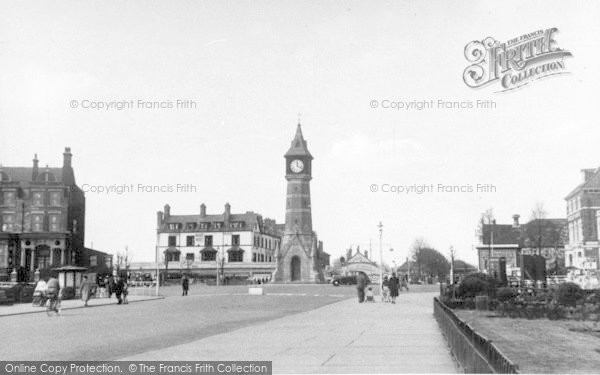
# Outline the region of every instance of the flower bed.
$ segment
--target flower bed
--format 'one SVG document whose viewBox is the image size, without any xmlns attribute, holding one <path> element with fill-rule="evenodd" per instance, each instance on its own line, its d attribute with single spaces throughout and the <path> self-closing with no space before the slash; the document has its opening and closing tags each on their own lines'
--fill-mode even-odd
<svg viewBox="0 0 600 375">
<path fill-rule="evenodd" d="M 449 287 L 442 291 L 441 299 L 444 304 L 453 309 L 475 309 L 475 297 L 480 296 L 486 296 L 488 300 L 486 305 L 488 310 L 495 311 L 497 316 L 515 318 L 537 319 L 546 318 L 553 320 L 563 319 L 586 320 L 600 322 L 600 291 L 584 291 L 578 285 L 571 283 L 565 283 L 554 289 L 536 289 L 532 288 L 522 289 L 506 287 L 500 288 L 495 288 L 495 282 L 489 282 L 488 278 L 477 273 L 470 280 L 466 279 L 459 286 Z"/>
</svg>

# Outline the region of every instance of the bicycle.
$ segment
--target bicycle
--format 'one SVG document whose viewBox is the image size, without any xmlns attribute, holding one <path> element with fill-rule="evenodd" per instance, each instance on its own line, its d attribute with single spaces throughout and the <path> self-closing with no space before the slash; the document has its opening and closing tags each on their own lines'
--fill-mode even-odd
<svg viewBox="0 0 600 375">
<path fill-rule="evenodd" d="M 51 296 L 53 297 L 49 297 L 46 307 L 46 311 L 48 316 L 52 316 L 55 312 L 57 316 L 58 314 L 59 316 L 61 309 L 61 301 L 60 296 Z"/>
</svg>

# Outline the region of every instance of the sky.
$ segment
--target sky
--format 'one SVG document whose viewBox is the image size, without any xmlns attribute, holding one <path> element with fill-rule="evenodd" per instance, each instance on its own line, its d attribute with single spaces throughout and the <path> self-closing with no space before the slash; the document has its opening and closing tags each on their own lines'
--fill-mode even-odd
<svg viewBox="0 0 600 375">
<path fill-rule="evenodd" d="M 0 3 L 0 164 L 7 166 L 30 166 L 35 152 L 42 166 L 61 166 L 64 147 L 71 147 L 77 183 L 86 193 L 86 245 L 113 254 L 127 247 L 134 262 L 154 260 L 156 212 L 168 203 L 173 214 L 197 214 L 203 202 L 209 214 L 222 213 L 228 201 L 234 213 L 254 211 L 283 223 L 285 215 L 285 166 L 283 157 L 294 135 L 299 116 L 313 161 L 312 200 L 313 226 L 333 259 L 343 255 L 349 246 L 379 251 L 378 222 L 383 223 L 382 245 L 384 261 L 401 263 L 408 255 L 410 246 L 419 236 L 447 256 L 452 245 L 458 257 L 476 265 L 477 225 L 482 212 L 492 207 L 498 223 L 511 223 L 513 213 L 527 221 L 535 204 L 542 201 L 550 217 L 566 217 L 565 196 L 581 182 L 580 169 L 600 167 L 597 95 L 600 79 L 597 67 L 600 54 L 594 36 L 600 35 L 599 3 L 590 1 L 479 1 L 428 1 L 87 1 L 30 2 L 4 1 Z M 463 72 L 469 64 L 463 53 L 467 43 L 491 36 L 503 42 L 537 30 L 557 27 L 556 43 L 574 55 L 564 60 L 568 73 L 543 79 L 516 90 L 498 93 L 498 84 L 474 89 L 463 83 Z M 492 183 L 496 192 L 391 193 L 389 186 L 432 185 L 473 186 Z M 493 101 L 496 108 L 466 108 L 392 109 L 388 103 L 419 101 L 470 102 Z M 147 192 L 136 189 L 140 186 L 194 185 L 196 192 Z M 134 191 L 121 194 L 93 192 L 100 187 L 134 185 Z M 177 108 L 177 101 L 194 101 L 194 108 Z M 148 108 L 146 102 L 160 102 L 168 108 Z M 117 111 L 116 105 L 127 102 L 133 105 Z"/>
</svg>

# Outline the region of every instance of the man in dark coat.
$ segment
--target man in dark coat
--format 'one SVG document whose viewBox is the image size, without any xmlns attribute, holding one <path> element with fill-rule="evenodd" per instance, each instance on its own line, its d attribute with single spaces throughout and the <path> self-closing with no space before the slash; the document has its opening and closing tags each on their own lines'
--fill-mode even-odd
<svg viewBox="0 0 600 375">
<path fill-rule="evenodd" d="M 124 288 L 124 282 L 122 278 L 118 276 L 117 275 L 117 280 L 115 284 L 114 285 L 114 292 L 118 301 L 117 305 L 118 304 L 122 304 L 123 300 L 122 299 L 122 295 Z"/>
<path fill-rule="evenodd" d="M 188 294 L 189 285 L 189 281 L 187 277 L 185 275 L 182 279 L 182 287 L 183 291 L 182 296 L 187 296 Z"/>
<path fill-rule="evenodd" d="M 363 303 L 365 298 L 365 288 L 368 282 L 367 277 L 363 272 L 359 272 L 357 275 L 357 289 L 358 299 L 359 303 Z"/>
<path fill-rule="evenodd" d="M 399 281 L 394 272 L 391 277 L 388 281 L 388 285 L 390 292 L 391 301 L 394 305 L 395 303 L 396 297 L 398 296 L 399 292 Z"/>
<path fill-rule="evenodd" d="M 113 276 L 109 276 L 106 285 L 108 293 L 108 298 L 112 298 L 111 297 L 114 292 L 115 286 L 114 278 Z"/>
</svg>

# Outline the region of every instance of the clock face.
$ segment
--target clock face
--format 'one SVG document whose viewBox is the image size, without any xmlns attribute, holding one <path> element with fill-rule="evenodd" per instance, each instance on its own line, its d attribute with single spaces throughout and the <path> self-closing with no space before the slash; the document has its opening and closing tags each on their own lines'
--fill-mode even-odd
<svg viewBox="0 0 600 375">
<path fill-rule="evenodd" d="M 292 172 L 296 173 L 300 173 L 304 168 L 304 163 L 301 161 L 303 160 L 295 159 L 297 160 L 293 160 L 290 164 L 290 168 Z"/>
</svg>

